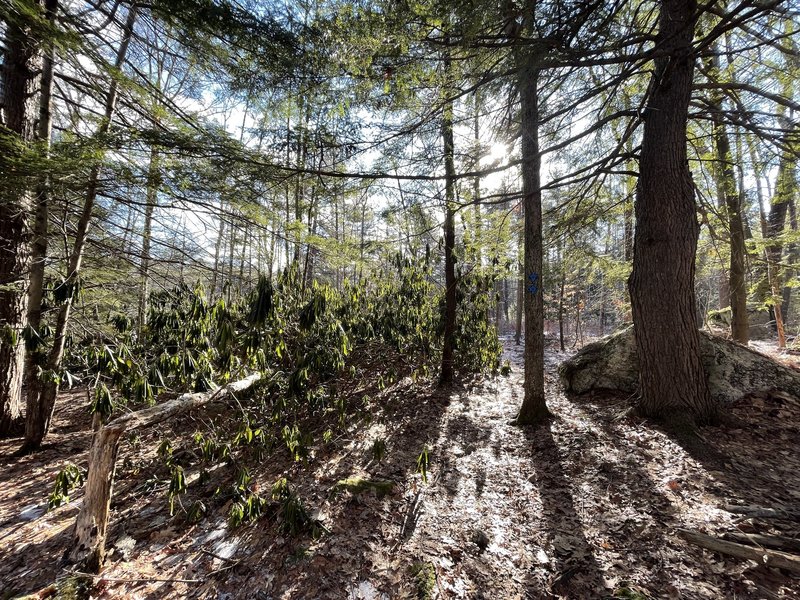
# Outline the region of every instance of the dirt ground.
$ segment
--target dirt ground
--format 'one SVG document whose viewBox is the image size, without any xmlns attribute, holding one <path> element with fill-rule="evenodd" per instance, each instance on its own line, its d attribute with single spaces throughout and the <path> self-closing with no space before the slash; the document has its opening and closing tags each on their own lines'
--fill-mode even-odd
<svg viewBox="0 0 800 600">
<path fill-rule="evenodd" d="M 108 544 L 112 551 L 102 576 L 95 579 L 92 597 L 143 599 L 180 598 L 255 599 L 303 598 L 372 599 L 418 597 L 422 588 L 413 565 L 432 564 L 435 575 L 431 598 L 800 598 L 800 578 L 755 562 L 724 557 L 687 543 L 675 531 L 682 527 L 720 536 L 734 532 L 798 535 L 798 523 L 745 519 L 724 509 L 733 504 L 800 507 L 800 402 L 780 397 L 742 399 L 728 410 L 747 425 L 705 428 L 703 434 L 715 457 L 694 456 L 660 429 L 626 412 L 630 399 L 604 395 L 569 399 L 562 394 L 554 370 L 565 355 L 549 351 L 548 403 L 555 417 L 548 425 L 526 430 L 509 425 L 521 401 L 522 356 L 508 339 L 505 352 L 513 367 L 512 375 L 462 382 L 448 392 L 404 378 L 373 399 L 372 419 L 356 422 L 330 443 L 316 446 L 306 465 L 294 462 L 284 449 L 264 458 L 252 472 L 255 484 L 267 489 L 279 476 L 286 476 L 328 532 L 316 540 L 281 535 L 273 517 L 231 529 L 226 519 L 229 504 L 208 503 L 206 518 L 192 525 L 179 513 L 170 518 L 166 497 L 167 483 L 152 464 L 158 440 L 169 435 L 188 440 L 201 423 L 220 416 L 201 412 L 127 440 L 121 449 Z M 89 438 L 85 396 L 79 393 L 63 397 L 47 449 L 33 456 L 11 457 L 20 440 L 0 443 L 0 598 L 41 591 L 70 572 L 63 560 L 82 495 L 78 490 L 66 506 L 44 512 L 57 473 L 69 461 L 85 467 Z M 393 492 L 381 498 L 373 494 L 330 494 L 337 480 L 354 475 L 393 480 Z M 417 459 L 426 446 L 430 457 L 426 483 L 417 469 Z M 376 439 L 386 441 L 386 457 L 377 462 L 371 450 Z M 198 487 L 187 470 L 190 491 L 181 502 L 189 503 Z"/>
</svg>

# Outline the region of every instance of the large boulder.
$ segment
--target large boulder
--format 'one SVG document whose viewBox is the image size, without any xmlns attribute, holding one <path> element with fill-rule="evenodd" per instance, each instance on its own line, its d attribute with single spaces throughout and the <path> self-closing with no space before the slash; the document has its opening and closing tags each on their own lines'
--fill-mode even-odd
<svg viewBox="0 0 800 600">
<path fill-rule="evenodd" d="M 779 391 L 800 398 L 800 370 L 784 366 L 767 356 L 736 343 L 701 331 L 700 336 L 702 358 L 708 376 L 709 388 L 713 398 L 723 403 L 729 403 L 749 394 Z M 559 373 L 567 392 L 580 394 L 593 390 L 613 390 L 628 394 L 635 394 L 638 389 L 639 369 L 633 327 L 588 345 L 560 366 Z"/>
</svg>

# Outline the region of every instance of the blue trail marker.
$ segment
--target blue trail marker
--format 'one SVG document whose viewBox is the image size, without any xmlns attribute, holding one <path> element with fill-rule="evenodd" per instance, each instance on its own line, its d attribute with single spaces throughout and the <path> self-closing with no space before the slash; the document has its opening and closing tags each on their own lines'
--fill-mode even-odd
<svg viewBox="0 0 800 600">
<path fill-rule="evenodd" d="M 538 291 L 538 287 L 537 283 L 539 276 L 537 273 L 531 273 L 528 277 L 529 284 L 527 289 L 529 293 L 534 294 Z"/>
</svg>

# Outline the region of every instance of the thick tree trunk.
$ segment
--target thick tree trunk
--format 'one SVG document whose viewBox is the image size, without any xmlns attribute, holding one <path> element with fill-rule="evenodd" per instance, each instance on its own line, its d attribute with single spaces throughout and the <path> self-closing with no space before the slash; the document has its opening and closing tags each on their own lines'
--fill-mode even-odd
<svg viewBox="0 0 800 600">
<path fill-rule="evenodd" d="M 539 151 L 538 128 L 539 115 L 538 98 L 538 86 L 539 70 L 533 62 L 531 55 L 525 55 L 518 67 L 518 86 L 521 104 L 521 133 L 523 201 L 525 221 L 524 268 L 524 306 L 525 328 L 524 367 L 524 399 L 515 423 L 522 425 L 536 424 L 546 419 L 550 414 L 545 401 L 544 376 L 544 328 L 542 270 L 543 243 L 542 234 L 542 196 L 540 181 L 541 157 Z"/>
<path fill-rule="evenodd" d="M 445 106 L 442 124 L 442 135 L 444 151 L 445 175 L 445 211 L 444 232 L 445 268 L 445 305 L 443 346 L 440 381 L 443 386 L 453 382 L 454 370 L 456 307 L 455 242 L 455 173 L 454 156 L 453 111 L 452 101 L 448 101 Z M 450 59 L 448 55 L 445 68 L 449 72 Z"/>
<path fill-rule="evenodd" d="M 640 162 L 640 173 L 636 198 L 633 270 L 629 282 L 638 352 L 641 359 L 639 409 L 646 416 L 662 419 L 675 425 L 714 422 L 717 416 L 717 405 L 710 396 L 700 356 L 695 307 L 695 256 L 699 232 L 694 197 L 694 187 L 688 165 L 686 130 L 695 59 L 692 46 L 697 9 L 695 0 L 664 0 L 661 4 L 660 28 L 656 44 L 661 53 L 656 60 L 648 94 Z"/>
<path fill-rule="evenodd" d="M 14 163 L 13 157 L 3 157 L 2 176 L 8 179 L 2 187 L 3 192 L 0 198 L 0 436 L 16 432 L 22 424 L 22 383 L 25 347 L 23 341 L 23 332 L 27 320 L 31 233 L 27 218 L 35 206 L 30 184 L 33 174 L 16 172 L 7 166 Z M 21 18 L 6 23 L 5 48 L 1 84 L 3 102 L 0 123 L 17 137 L 22 148 L 34 140 L 36 133 L 37 100 L 36 93 L 40 77 L 42 57 L 38 41 L 32 38 L 32 30 L 26 26 Z"/>
</svg>

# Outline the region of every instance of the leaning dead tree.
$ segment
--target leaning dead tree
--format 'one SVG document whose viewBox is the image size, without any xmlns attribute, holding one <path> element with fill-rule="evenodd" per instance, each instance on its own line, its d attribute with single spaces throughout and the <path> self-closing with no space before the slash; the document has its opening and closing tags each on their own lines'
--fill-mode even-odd
<svg viewBox="0 0 800 600">
<path fill-rule="evenodd" d="M 700 331 L 700 352 L 712 398 L 722 404 L 729 403 L 754 393 L 780 391 L 800 398 L 800 371 L 780 364 L 769 357 L 734 342 Z M 621 332 L 588 345 L 561 366 L 559 374 L 567 392 L 579 394 L 601 389 L 618 391 L 629 394 L 637 394 L 639 383 L 639 365 L 633 329 L 629 328 Z"/>
<path fill-rule="evenodd" d="M 73 546 L 69 559 L 80 567 L 93 572 L 99 571 L 104 561 L 106 536 L 115 469 L 120 439 L 124 432 L 144 428 L 212 402 L 252 387 L 261 378 L 260 374 L 253 374 L 245 378 L 213 391 L 184 394 L 172 400 L 156 406 L 127 414 L 98 429 L 94 434 L 89 452 L 89 470 L 82 507 L 76 521 Z"/>
</svg>

